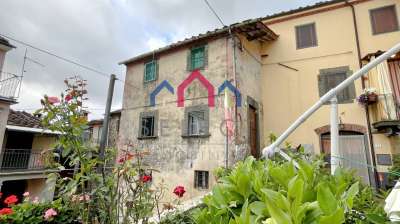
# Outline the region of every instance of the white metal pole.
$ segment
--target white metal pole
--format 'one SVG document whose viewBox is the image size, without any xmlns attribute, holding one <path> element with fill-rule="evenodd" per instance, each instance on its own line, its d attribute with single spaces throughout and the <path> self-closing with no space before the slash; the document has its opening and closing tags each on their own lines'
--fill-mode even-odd
<svg viewBox="0 0 400 224">
<path fill-rule="evenodd" d="M 334 174 L 337 167 L 339 167 L 340 163 L 339 156 L 339 140 L 338 119 L 338 104 L 337 97 L 335 96 L 329 101 L 331 102 L 330 121 L 330 127 L 331 147 L 330 145 L 331 156 L 330 160 L 331 166 L 331 172 L 332 176 Z"/>
<path fill-rule="evenodd" d="M 306 111 L 296 120 L 292 123 L 286 131 L 279 136 L 277 140 L 270 145 L 264 148 L 262 152 L 264 157 L 267 157 L 274 154 L 275 152 L 279 152 L 285 158 L 291 158 L 279 149 L 279 145 L 285 141 L 287 137 L 303 123 L 317 110 L 339 92 L 346 88 L 348 86 L 363 75 L 376 66 L 380 63 L 388 59 L 393 55 L 400 51 L 400 43 L 399 43 L 393 47 L 380 56 L 363 67 L 345 80 L 337 86 L 329 91 L 324 95 L 311 107 Z"/>
</svg>

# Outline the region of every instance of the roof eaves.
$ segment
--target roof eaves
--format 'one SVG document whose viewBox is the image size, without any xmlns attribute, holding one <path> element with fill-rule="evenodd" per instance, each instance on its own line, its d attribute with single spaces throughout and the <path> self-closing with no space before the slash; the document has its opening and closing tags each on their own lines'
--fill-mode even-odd
<svg viewBox="0 0 400 224">
<path fill-rule="evenodd" d="M 282 11 L 274 14 L 268 15 L 264 17 L 260 17 L 259 19 L 264 20 L 274 19 L 275 18 L 289 15 L 305 11 L 322 7 L 343 2 L 345 2 L 345 0 L 330 0 L 328 1 L 324 1 L 318 2 L 314 4 L 306 6 L 301 7 L 294 9 L 286 11 Z"/>
<path fill-rule="evenodd" d="M 276 39 L 279 36 L 262 23 L 262 19 L 258 18 L 259 19 L 249 19 L 241 22 L 232 24 L 229 26 L 225 26 L 221 28 L 216 29 L 213 31 L 209 31 L 205 33 L 190 37 L 185 39 L 158 49 L 150 52 L 145 53 L 124 61 L 117 63 L 120 65 L 125 64 L 125 65 L 133 62 L 138 61 L 151 56 L 173 49 L 184 46 L 184 45 L 192 43 L 196 41 L 200 41 L 209 38 L 215 37 L 220 35 L 229 34 L 229 29 L 234 30 L 237 28 L 243 27 L 248 25 L 253 24 L 257 25 L 258 24 L 262 25 L 263 29 L 265 29 L 267 35 L 271 35 L 272 39 Z"/>
</svg>

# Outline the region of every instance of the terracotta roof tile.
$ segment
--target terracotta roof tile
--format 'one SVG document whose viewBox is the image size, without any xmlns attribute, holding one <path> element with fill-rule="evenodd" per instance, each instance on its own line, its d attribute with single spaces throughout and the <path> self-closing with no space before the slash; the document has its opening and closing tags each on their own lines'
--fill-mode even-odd
<svg viewBox="0 0 400 224">
<path fill-rule="evenodd" d="M 42 128 L 41 121 L 41 119 L 27 112 L 23 111 L 17 111 L 10 109 L 10 111 L 7 122 L 7 125 L 11 125 L 23 127 L 38 128 Z"/>
</svg>

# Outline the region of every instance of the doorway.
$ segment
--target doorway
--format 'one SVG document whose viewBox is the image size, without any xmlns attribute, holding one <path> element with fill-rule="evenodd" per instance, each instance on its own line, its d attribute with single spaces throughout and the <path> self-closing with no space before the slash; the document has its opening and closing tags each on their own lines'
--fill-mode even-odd
<svg viewBox="0 0 400 224">
<path fill-rule="evenodd" d="M 371 184 L 368 158 L 367 151 L 368 153 L 367 143 L 364 134 L 355 132 L 347 131 L 339 131 L 339 159 L 341 159 L 341 167 L 349 169 L 354 170 L 358 176 L 360 176 L 364 184 Z M 321 135 L 321 150 L 325 155 L 325 162 L 327 162 L 327 168 L 330 168 L 330 160 L 331 156 L 330 147 L 331 144 L 330 133 L 326 133 Z"/>
<path fill-rule="evenodd" d="M 258 106 L 257 102 L 253 99 L 249 97 L 248 98 L 248 115 L 249 135 L 249 143 L 250 153 L 253 157 L 257 159 L 260 157 L 259 136 L 259 123 Z"/>
</svg>

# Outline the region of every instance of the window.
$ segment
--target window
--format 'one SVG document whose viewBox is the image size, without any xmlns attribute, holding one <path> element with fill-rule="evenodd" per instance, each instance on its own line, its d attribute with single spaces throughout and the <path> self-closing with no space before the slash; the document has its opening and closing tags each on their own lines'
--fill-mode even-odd
<svg viewBox="0 0 400 224">
<path fill-rule="evenodd" d="M 205 137 L 209 136 L 209 109 L 207 105 L 201 105 L 197 106 L 194 106 L 185 108 L 185 117 L 183 127 L 183 131 L 182 135 L 185 137 Z"/>
<path fill-rule="evenodd" d="M 313 24 L 308 24 L 304 25 L 296 26 L 295 31 L 296 29 L 296 37 L 297 49 L 299 49 L 317 46 L 317 39 L 316 34 L 315 23 L 311 23 Z"/>
<path fill-rule="evenodd" d="M 188 70 L 191 71 L 197 69 L 204 69 L 207 63 L 207 46 L 205 45 L 201 46 L 199 46 L 191 48 L 190 52 L 189 52 L 187 64 L 188 66 Z"/>
<path fill-rule="evenodd" d="M 157 74 L 157 61 L 153 60 L 145 64 L 144 78 L 144 82 L 148 82 L 156 80 Z"/>
<path fill-rule="evenodd" d="M 205 134 L 205 120 L 204 111 L 193 111 L 188 113 L 188 131 L 189 135 L 200 135 Z"/>
<path fill-rule="evenodd" d="M 157 129 L 157 121 L 158 113 L 156 112 L 143 112 L 140 114 L 140 118 L 139 125 L 140 125 L 139 130 L 139 138 L 151 138 L 156 137 Z"/>
<path fill-rule="evenodd" d="M 207 171 L 197 171 L 196 169 L 195 174 L 194 187 L 198 189 L 208 189 L 209 187 L 209 172 Z"/>
<path fill-rule="evenodd" d="M 343 81 L 349 76 L 353 73 L 348 69 L 350 68 L 346 66 L 344 67 L 333 68 L 327 69 L 321 69 L 318 78 L 319 92 L 319 96 L 321 97 L 331 89 L 335 87 Z M 355 98 L 355 88 L 354 83 L 349 86 L 339 93 L 337 94 L 337 98 L 339 103 L 352 103 Z"/>
<path fill-rule="evenodd" d="M 378 34 L 396 31 L 399 29 L 398 19 L 397 18 L 396 9 L 394 5 L 390 5 L 392 6 L 387 6 L 375 9 L 370 10 L 370 16 L 373 34 Z"/>
</svg>

